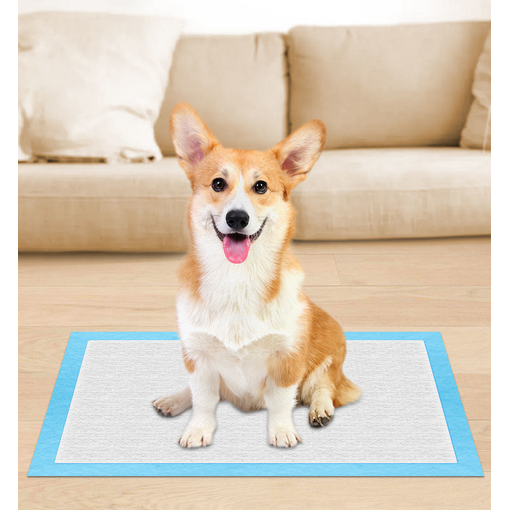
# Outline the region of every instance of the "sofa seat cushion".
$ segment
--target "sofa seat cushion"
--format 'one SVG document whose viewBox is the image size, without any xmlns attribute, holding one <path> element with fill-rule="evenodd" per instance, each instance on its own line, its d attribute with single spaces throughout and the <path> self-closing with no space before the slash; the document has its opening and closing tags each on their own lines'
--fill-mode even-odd
<svg viewBox="0 0 510 510">
<path fill-rule="evenodd" d="M 187 202 L 191 193 L 190 184 L 175 158 L 165 158 L 153 163 L 136 165 L 115 163 L 110 165 L 92 164 L 19 164 L 19 210 L 19 250 L 27 251 L 185 251 L 188 244 L 188 238 L 186 218 Z"/>
<path fill-rule="evenodd" d="M 490 234 L 490 153 L 456 148 L 408 148 L 404 149 L 360 149 L 329 151 L 324 152 L 306 180 L 293 191 L 292 199 L 297 211 L 297 226 L 295 238 L 302 240 L 328 240 L 419 237 Z M 188 247 L 187 202 L 191 192 L 189 184 L 175 158 L 165 158 L 155 163 L 137 165 L 19 164 L 19 250 L 26 251 L 183 251 Z"/>
<path fill-rule="evenodd" d="M 490 234 L 490 154 L 458 148 L 401 148 L 397 149 L 359 149 L 324 151 L 306 181 L 293 191 L 292 199 L 298 213 L 295 238 L 302 240 L 321 240 L 424 237 Z"/>
</svg>

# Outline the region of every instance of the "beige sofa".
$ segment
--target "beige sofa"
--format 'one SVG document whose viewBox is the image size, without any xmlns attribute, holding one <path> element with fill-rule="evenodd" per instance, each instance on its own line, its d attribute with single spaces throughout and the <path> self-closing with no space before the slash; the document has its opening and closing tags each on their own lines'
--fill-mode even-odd
<svg viewBox="0 0 510 510">
<path fill-rule="evenodd" d="M 481 235 L 490 233 L 490 152 L 459 148 L 459 140 L 473 98 L 471 92 L 474 70 L 491 26 L 487 21 L 382 27 L 295 28 L 288 35 L 266 34 L 239 36 L 184 36 L 177 45 L 166 95 L 155 129 L 156 139 L 165 158 L 150 164 L 19 164 L 19 250 L 24 251 L 182 251 L 187 248 L 186 205 L 191 189 L 177 162 L 168 133 L 168 118 L 173 105 L 183 100 L 194 106 L 225 147 L 268 149 L 307 119 L 322 118 L 328 129 L 327 148 L 306 181 L 295 189 L 292 199 L 297 211 L 296 240 L 326 240 Z"/>
</svg>

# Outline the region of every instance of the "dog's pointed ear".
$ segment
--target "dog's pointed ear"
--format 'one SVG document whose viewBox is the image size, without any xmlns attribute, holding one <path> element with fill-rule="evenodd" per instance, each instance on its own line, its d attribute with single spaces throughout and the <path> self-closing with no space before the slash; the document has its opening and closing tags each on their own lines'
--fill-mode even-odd
<svg viewBox="0 0 510 510">
<path fill-rule="evenodd" d="M 196 167 L 205 156 L 219 143 L 212 133 L 194 109 L 189 105 L 185 103 L 179 103 L 173 108 L 170 119 L 170 133 L 180 165 L 185 171 L 189 179 L 192 179 Z"/>
<path fill-rule="evenodd" d="M 319 120 L 313 120 L 306 123 L 283 140 L 271 149 L 284 173 L 286 183 L 290 189 L 305 179 L 308 173 L 318 159 L 323 149 L 326 139 L 326 128 L 323 122 Z"/>
</svg>

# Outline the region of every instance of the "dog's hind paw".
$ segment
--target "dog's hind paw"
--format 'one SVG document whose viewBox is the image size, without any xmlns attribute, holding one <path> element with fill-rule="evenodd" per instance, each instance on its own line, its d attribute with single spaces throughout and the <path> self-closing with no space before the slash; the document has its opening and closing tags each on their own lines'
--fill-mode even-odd
<svg viewBox="0 0 510 510">
<path fill-rule="evenodd" d="M 334 414 L 334 408 L 331 404 L 331 406 L 323 406 L 312 409 L 310 409 L 309 416 L 309 422 L 312 427 L 323 427 L 329 424 L 333 418 Z"/>
</svg>

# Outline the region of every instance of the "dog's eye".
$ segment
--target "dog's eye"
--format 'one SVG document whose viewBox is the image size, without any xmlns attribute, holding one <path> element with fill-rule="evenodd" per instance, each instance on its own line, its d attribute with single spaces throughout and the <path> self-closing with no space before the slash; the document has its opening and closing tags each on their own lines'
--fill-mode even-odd
<svg viewBox="0 0 510 510">
<path fill-rule="evenodd" d="M 254 186 L 254 191 L 259 194 L 264 194 L 267 190 L 267 183 L 264 181 L 257 181 Z"/>
<path fill-rule="evenodd" d="M 224 190 L 226 186 L 226 182 L 224 179 L 220 178 L 215 178 L 212 183 L 212 187 L 215 192 L 219 192 Z"/>
</svg>

